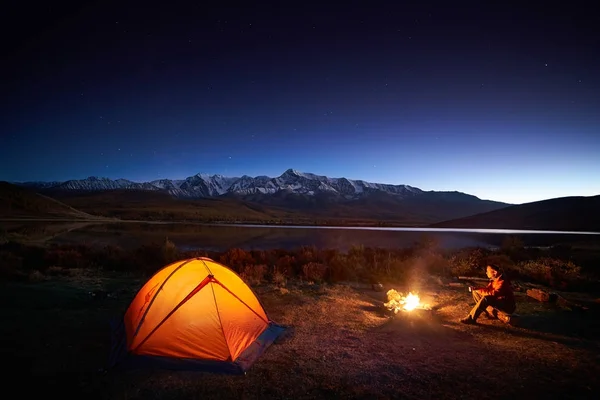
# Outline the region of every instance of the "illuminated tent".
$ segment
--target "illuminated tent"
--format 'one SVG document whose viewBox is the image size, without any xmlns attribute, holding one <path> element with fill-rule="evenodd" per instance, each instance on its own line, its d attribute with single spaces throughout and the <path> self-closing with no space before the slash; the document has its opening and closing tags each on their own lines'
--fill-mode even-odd
<svg viewBox="0 0 600 400">
<path fill-rule="evenodd" d="M 244 373 L 286 329 L 269 320 L 261 303 L 244 281 L 231 269 L 208 258 L 195 258 L 176 262 L 165 267 L 148 280 L 134 298 L 120 323 L 114 326 L 110 365 L 123 364 L 141 366 L 148 365 L 172 369 L 195 370 L 229 373 Z"/>
</svg>

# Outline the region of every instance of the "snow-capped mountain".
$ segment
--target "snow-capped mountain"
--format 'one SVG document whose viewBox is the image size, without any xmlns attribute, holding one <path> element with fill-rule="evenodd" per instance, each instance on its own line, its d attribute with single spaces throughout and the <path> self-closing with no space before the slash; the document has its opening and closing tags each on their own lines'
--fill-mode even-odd
<svg viewBox="0 0 600 400">
<path fill-rule="evenodd" d="M 239 206 L 240 212 L 263 213 L 271 218 L 288 218 L 294 214 L 297 218 L 340 219 L 387 221 L 391 220 L 412 225 L 427 224 L 474 215 L 503 208 L 510 204 L 480 199 L 474 196 L 456 191 L 424 191 L 413 186 L 375 183 L 345 178 L 335 178 L 289 169 L 278 177 L 258 176 L 227 177 L 220 175 L 197 174 L 180 180 L 161 179 L 148 182 L 135 182 L 125 179 L 91 178 L 61 182 L 28 182 L 19 184 L 65 202 L 92 214 L 103 207 L 107 207 L 103 215 L 122 218 L 122 208 L 115 214 L 114 204 L 129 204 L 126 211 L 135 216 L 143 215 L 147 218 L 148 210 L 135 209 L 146 200 L 155 204 L 163 204 L 166 210 L 175 215 L 188 207 L 194 207 L 205 199 L 220 199 L 211 206 L 234 207 Z M 98 192 L 93 208 L 88 209 L 85 204 L 77 201 L 88 201 L 90 192 Z M 187 219 L 190 215 L 183 213 L 181 218 Z M 136 200 L 131 203 L 132 195 Z M 107 192 L 114 192 L 107 196 Z"/>
<path fill-rule="evenodd" d="M 43 189 L 91 191 L 122 189 L 166 191 L 173 196 L 183 198 L 198 198 L 231 195 L 242 196 L 260 194 L 274 194 L 282 191 L 310 196 L 324 193 L 340 196 L 348 200 L 354 199 L 373 192 L 382 192 L 403 197 L 410 197 L 423 193 L 420 189 L 406 185 L 396 185 L 366 182 L 362 180 L 353 180 L 345 178 L 333 178 L 289 169 L 277 177 L 260 176 L 252 177 L 245 175 L 241 177 L 227 177 L 220 175 L 197 174 L 182 180 L 163 179 L 139 183 L 124 179 L 113 180 L 106 178 L 91 177 L 79 180 L 71 180 L 63 182 L 25 182 L 20 185 Z"/>
<path fill-rule="evenodd" d="M 63 182 L 30 182 L 20 183 L 20 185 L 44 189 L 84 190 L 91 191 L 105 190 L 124 189 L 151 190 L 161 190 L 161 188 L 149 182 L 143 183 L 139 183 L 124 179 L 111 180 L 107 178 L 89 177 L 89 178 L 78 180 L 70 180 Z"/>
</svg>

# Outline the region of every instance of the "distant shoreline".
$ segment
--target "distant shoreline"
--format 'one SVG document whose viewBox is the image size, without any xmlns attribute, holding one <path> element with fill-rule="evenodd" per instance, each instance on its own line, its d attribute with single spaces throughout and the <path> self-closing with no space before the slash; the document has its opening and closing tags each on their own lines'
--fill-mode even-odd
<svg viewBox="0 0 600 400">
<path fill-rule="evenodd" d="M 65 218 L 0 218 L 0 222 L 61 222 L 84 223 L 125 223 L 129 224 L 133 223 L 163 225 L 175 224 L 180 225 L 195 225 L 231 227 L 262 228 L 318 229 L 372 230 L 383 231 L 406 231 L 429 232 L 449 232 L 482 233 L 529 234 L 557 234 L 580 235 L 600 235 L 600 232 L 588 231 L 539 230 L 533 229 L 491 228 L 462 228 L 418 226 L 393 226 L 365 225 L 323 225 L 313 224 L 309 225 L 295 224 L 242 223 L 218 222 L 176 221 L 127 220 L 113 219 L 105 219 L 97 218 L 93 219 Z"/>
</svg>

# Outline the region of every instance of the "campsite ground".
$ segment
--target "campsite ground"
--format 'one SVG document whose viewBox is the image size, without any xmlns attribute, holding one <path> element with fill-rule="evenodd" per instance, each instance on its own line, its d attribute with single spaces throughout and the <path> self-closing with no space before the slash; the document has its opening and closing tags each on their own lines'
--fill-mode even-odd
<svg viewBox="0 0 600 400">
<path fill-rule="evenodd" d="M 383 293 L 346 285 L 326 286 L 290 284 L 285 288 L 267 285 L 254 288 L 272 319 L 293 328 L 293 334 L 269 349 L 244 377 L 164 371 L 104 371 L 110 345 L 109 319 L 123 311 L 143 281 L 138 277 L 110 274 L 99 275 L 85 270 L 71 270 L 69 274 L 33 283 L 5 283 L 0 291 L 0 306 L 4 321 L 0 326 L 0 356 L 10 371 L 7 381 L 15 383 L 23 396 L 30 392 L 103 399 L 276 398 L 480 398 L 597 398 L 600 387 L 600 326 L 598 304 L 590 301 L 588 310 L 581 312 L 540 303 L 518 292 L 519 313 L 522 317 L 521 328 L 483 319 L 478 326 L 465 326 L 456 321 L 468 311 L 469 294 L 465 289 L 442 286 L 434 282 L 421 292 L 423 299 L 437 309 L 430 315 L 402 314 L 390 319 L 381 309 Z"/>
</svg>

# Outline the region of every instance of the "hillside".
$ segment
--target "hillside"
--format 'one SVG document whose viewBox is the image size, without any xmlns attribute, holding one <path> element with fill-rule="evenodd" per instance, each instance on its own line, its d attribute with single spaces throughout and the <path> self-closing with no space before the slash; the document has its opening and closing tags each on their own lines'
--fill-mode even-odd
<svg viewBox="0 0 600 400">
<path fill-rule="evenodd" d="M 559 198 L 511 206 L 498 210 L 479 214 L 463 218 L 450 220 L 439 223 L 432 224 L 431 227 L 450 228 L 460 228 L 519 229 L 575 231 L 585 231 L 600 232 L 600 195 L 588 197 L 579 196 Z"/>
<path fill-rule="evenodd" d="M 249 221 L 258 222 L 273 222 L 274 219 L 286 217 L 285 213 L 280 213 L 251 206 L 232 199 L 209 198 L 199 199 L 185 199 L 175 198 L 165 191 L 151 191 L 128 189 L 115 189 L 117 190 L 94 191 L 66 191 L 46 190 L 45 193 L 73 207 L 98 215 L 126 220 L 183 221 L 214 222 L 220 221 L 229 222 Z"/>
<path fill-rule="evenodd" d="M 66 218 L 85 219 L 95 219 L 95 216 L 79 210 L 50 197 L 37 193 L 33 191 L 4 181 L 0 181 L 0 217 L 7 218 L 53 218 L 62 219 Z"/>
<path fill-rule="evenodd" d="M 468 194 L 455 191 L 425 191 L 412 186 L 369 182 L 344 178 L 335 178 L 289 169 L 278 177 L 258 176 L 227 177 L 220 175 L 197 174 L 181 180 L 162 179 L 148 182 L 134 182 L 130 180 L 92 177 L 61 182 L 26 182 L 18 184 L 48 195 L 85 212 L 119 219 L 179 221 L 256 223 L 279 224 L 421 226 L 504 208 L 510 204 L 484 200 Z"/>
<path fill-rule="evenodd" d="M 330 193 L 322 193 L 314 195 L 299 194 L 287 191 L 280 191 L 273 194 L 257 194 L 234 197 L 244 201 L 269 207 L 276 207 L 281 210 L 287 210 L 297 215 L 304 215 L 308 218 L 317 219 L 358 220 L 371 220 L 383 224 L 411 226 L 420 226 L 455 218 L 467 216 L 498 209 L 508 205 L 502 203 L 486 201 L 461 193 L 423 192 L 414 196 L 404 197 L 382 191 L 374 191 L 357 199 L 347 200 Z"/>
<path fill-rule="evenodd" d="M 199 198 L 194 199 L 173 197 L 167 190 L 146 190 L 124 189 L 93 191 L 46 189 L 43 192 L 75 208 L 97 215 L 132 220 L 259 223 L 274 224 L 333 225 L 376 225 L 399 226 L 421 226 L 452 218 L 470 215 L 498 208 L 500 203 L 483 201 L 471 196 L 459 194 L 442 197 L 438 194 L 430 195 L 426 192 L 414 198 L 404 198 L 383 192 L 374 193 L 356 200 L 344 200 L 335 195 L 327 193 L 320 193 L 313 195 L 299 194 L 283 190 L 272 194 L 257 194 L 242 196 L 230 194 L 217 197 Z"/>
</svg>

